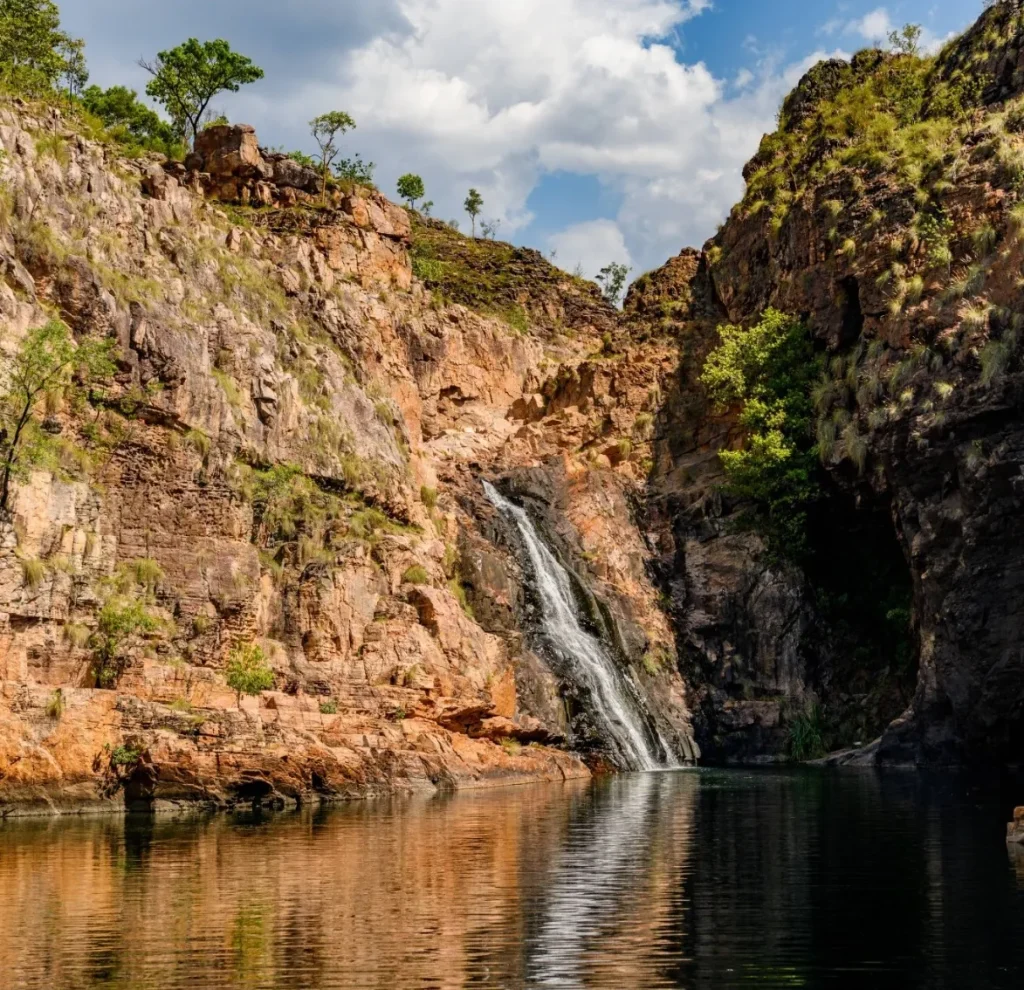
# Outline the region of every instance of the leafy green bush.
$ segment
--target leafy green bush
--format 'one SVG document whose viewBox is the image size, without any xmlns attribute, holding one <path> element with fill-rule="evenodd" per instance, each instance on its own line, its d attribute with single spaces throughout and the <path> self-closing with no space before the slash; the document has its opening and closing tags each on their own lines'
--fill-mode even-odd
<svg viewBox="0 0 1024 990">
<path fill-rule="evenodd" d="M 420 490 L 420 499 L 424 506 L 429 510 L 436 508 L 438 501 L 438 493 L 436 488 L 426 486 L 422 486 Z"/>
<path fill-rule="evenodd" d="M 256 643 L 237 646 L 230 654 L 226 670 L 226 678 L 228 686 L 235 691 L 240 705 L 242 695 L 253 696 L 259 695 L 262 691 L 269 690 L 274 684 L 274 674 L 267 661 L 263 651 Z"/>
<path fill-rule="evenodd" d="M 95 654 L 94 672 L 97 685 L 103 688 L 113 687 L 124 671 L 128 660 L 127 653 L 138 637 L 155 630 L 158 626 L 158 621 L 150 612 L 146 602 L 127 594 L 113 594 L 104 604 L 98 616 L 97 627 L 90 640 Z"/>
<path fill-rule="evenodd" d="M 111 766 L 116 767 L 127 768 L 132 767 L 137 764 L 142 755 L 142 750 L 134 746 L 128 745 L 122 745 L 117 747 L 111 752 L 110 759 Z"/>
<path fill-rule="evenodd" d="M 731 405 L 741 405 L 740 422 L 748 430 L 743 449 L 720 452 L 731 493 L 755 504 L 752 522 L 765 538 L 770 551 L 783 555 L 799 555 L 806 547 L 806 509 L 820 494 L 816 449 L 812 433 L 812 384 L 822 369 L 822 359 L 815 354 L 808 329 L 795 319 L 769 308 L 755 327 L 720 326 L 721 343 L 708 357 L 700 379 L 712 401 L 723 411 Z"/>
<path fill-rule="evenodd" d="M 814 704 L 795 717 L 789 724 L 788 752 L 791 758 L 797 761 L 805 761 L 819 758 L 827 753 L 827 747 L 825 741 L 825 728 L 823 714 L 820 706 Z"/>
<path fill-rule="evenodd" d="M 46 713 L 50 718 L 60 719 L 66 709 L 66 704 L 62 689 L 56 688 L 52 693 L 46 707 Z"/>
<path fill-rule="evenodd" d="M 320 703 L 319 709 L 321 714 L 336 714 L 338 710 L 338 706 L 335 700 L 331 699 Z"/>
<path fill-rule="evenodd" d="M 418 585 L 424 585 L 428 584 L 430 580 L 429 575 L 422 565 L 414 565 L 407 569 L 402 577 L 403 582 Z"/>
</svg>

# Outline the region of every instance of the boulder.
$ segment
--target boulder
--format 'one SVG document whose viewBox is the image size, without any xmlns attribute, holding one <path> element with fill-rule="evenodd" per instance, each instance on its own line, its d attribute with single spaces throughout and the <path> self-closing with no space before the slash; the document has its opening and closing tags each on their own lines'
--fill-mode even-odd
<svg viewBox="0 0 1024 990">
<path fill-rule="evenodd" d="M 193 155 L 203 160 L 203 170 L 215 177 L 225 177 L 239 175 L 252 170 L 258 170 L 263 163 L 254 128 L 246 124 L 211 126 L 200 132 L 196 137 Z"/>
<path fill-rule="evenodd" d="M 1011 843 L 1020 844 L 1024 844 L 1024 807 L 1019 807 L 1015 809 L 1013 821 L 1010 822 L 1007 827 L 1007 841 Z"/>
</svg>

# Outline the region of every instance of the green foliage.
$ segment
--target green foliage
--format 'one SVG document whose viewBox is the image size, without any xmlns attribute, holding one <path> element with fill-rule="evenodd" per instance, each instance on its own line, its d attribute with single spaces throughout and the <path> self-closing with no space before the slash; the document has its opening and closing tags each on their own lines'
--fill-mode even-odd
<svg viewBox="0 0 1024 990">
<path fill-rule="evenodd" d="M 475 238 L 476 219 L 482 210 L 484 203 L 483 199 L 477 189 L 471 188 L 464 203 L 464 210 L 470 215 L 472 224 L 472 236 Z"/>
<path fill-rule="evenodd" d="M 618 306 L 624 290 L 628 276 L 631 270 L 628 266 L 617 262 L 613 262 L 602 268 L 595 279 L 601 287 L 605 301 L 614 306 Z"/>
<path fill-rule="evenodd" d="M 356 127 L 355 121 L 348 113 L 341 111 L 331 111 L 313 118 L 309 123 L 311 133 L 320 150 L 320 168 L 322 176 L 322 201 L 326 202 L 326 189 L 331 166 L 339 153 L 336 139 Z"/>
<path fill-rule="evenodd" d="M 913 57 L 919 57 L 921 53 L 921 43 L 922 29 L 920 25 L 907 23 L 902 29 L 890 31 L 888 35 L 889 46 L 896 52 Z"/>
<path fill-rule="evenodd" d="M 45 577 L 46 569 L 44 562 L 36 558 L 22 558 L 21 563 L 22 577 L 24 582 L 27 587 L 33 589 L 39 586 Z"/>
<path fill-rule="evenodd" d="M 87 78 L 84 57 L 84 43 L 71 37 L 61 30 L 59 8 L 53 0 L 0 0 L 0 85 L 10 90 L 42 95 L 56 87 L 59 80 L 64 79 L 71 93 L 78 92 Z"/>
<path fill-rule="evenodd" d="M 798 715 L 789 723 L 788 751 L 791 758 L 797 761 L 805 761 L 820 758 L 826 754 L 824 717 L 820 706 L 814 704 Z"/>
<path fill-rule="evenodd" d="M 114 593 L 105 602 L 98 616 L 97 627 L 90 640 L 95 656 L 94 670 L 97 686 L 104 688 L 114 687 L 127 665 L 128 658 L 127 654 L 138 638 L 155 630 L 159 623 L 149 610 L 148 603 L 130 593 Z"/>
<path fill-rule="evenodd" d="M 500 740 L 501 747 L 508 756 L 515 757 L 521 754 L 522 746 L 520 742 L 510 737 L 505 737 Z"/>
<path fill-rule="evenodd" d="M 321 702 L 319 706 L 319 710 L 321 714 L 336 714 L 338 710 L 338 703 L 332 699 L 325 702 Z"/>
<path fill-rule="evenodd" d="M 405 571 L 402 577 L 403 582 L 418 585 L 424 585 L 429 584 L 430 580 L 429 575 L 422 565 L 413 565 Z"/>
<path fill-rule="evenodd" d="M 58 688 L 52 692 L 46 707 L 46 715 L 52 718 L 60 720 L 66 709 L 66 703 L 62 689 Z"/>
<path fill-rule="evenodd" d="M 521 336 L 526 335 L 529 331 L 530 324 L 528 315 L 525 310 L 521 305 L 516 304 L 509 308 L 504 314 L 505 321 L 512 330 L 517 334 Z"/>
<path fill-rule="evenodd" d="M 0 513 L 1 517 L 9 511 L 10 481 L 22 476 L 39 455 L 40 445 L 31 441 L 41 438 L 36 421 L 37 407 L 47 393 L 63 392 L 69 398 L 113 374 L 112 342 L 83 341 L 76 347 L 67 326 L 58 320 L 52 320 L 43 326 L 29 331 L 21 341 L 0 382 Z"/>
<path fill-rule="evenodd" d="M 128 154 L 151 150 L 159 151 L 171 158 L 183 157 L 183 149 L 173 128 L 163 120 L 150 108 L 138 100 L 136 91 L 123 86 L 114 86 L 104 90 L 94 84 L 81 93 L 81 101 L 84 108 L 100 120 L 106 128 L 108 136 L 123 146 Z"/>
<path fill-rule="evenodd" d="M 424 506 L 429 510 L 436 508 L 438 501 L 438 493 L 436 488 L 426 486 L 422 486 L 420 490 L 420 499 Z"/>
<path fill-rule="evenodd" d="M 425 197 L 425 186 L 421 177 L 412 173 L 408 173 L 400 177 L 397 182 L 397 190 L 399 197 L 407 201 L 410 208 L 414 209 L 417 201 Z"/>
<path fill-rule="evenodd" d="M 226 670 L 226 678 L 228 686 L 237 693 L 239 705 L 242 695 L 255 696 L 274 686 L 274 674 L 267 661 L 263 651 L 256 643 L 237 646 L 230 654 Z"/>
<path fill-rule="evenodd" d="M 220 39 L 204 42 L 191 38 L 179 46 L 159 53 L 154 61 L 140 60 L 139 65 L 153 76 L 145 89 L 147 94 L 166 108 L 177 134 L 191 141 L 200 131 L 204 115 L 214 97 L 223 92 L 238 92 L 241 86 L 263 79 L 264 72 L 247 57 L 233 51 L 227 41 Z"/>
<path fill-rule="evenodd" d="M 111 752 L 110 759 L 111 766 L 119 768 L 130 768 L 136 766 L 142 755 L 142 750 L 136 746 L 128 745 L 122 745 L 117 747 Z"/>
<path fill-rule="evenodd" d="M 462 610 L 470 619 L 475 621 L 475 613 L 469 600 L 465 585 L 462 582 L 458 577 L 453 577 L 448 583 L 448 589 L 458 602 Z"/>
<path fill-rule="evenodd" d="M 811 389 L 821 370 L 821 359 L 815 355 L 809 331 L 798 321 L 769 308 L 757 325 L 749 329 L 733 326 L 719 327 L 721 343 L 708 357 L 700 379 L 713 402 L 722 409 L 734 404 L 742 405 L 740 420 L 748 435 L 742 450 L 724 451 L 720 454 L 732 494 L 755 503 L 753 522 L 765 538 L 771 552 L 783 555 L 798 555 L 806 549 L 807 507 L 819 497 L 817 454 L 811 433 L 812 411 Z"/>
<path fill-rule="evenodd" d="M 358 153 L 351 159 L 347 158 L 341 159 L 335 166 L 335 177 L 342 182 L 348 182 L 373 188 L 374 184 L 373 178 L 376 166 L 374 162 L 364 162 Z"/>
</svg>

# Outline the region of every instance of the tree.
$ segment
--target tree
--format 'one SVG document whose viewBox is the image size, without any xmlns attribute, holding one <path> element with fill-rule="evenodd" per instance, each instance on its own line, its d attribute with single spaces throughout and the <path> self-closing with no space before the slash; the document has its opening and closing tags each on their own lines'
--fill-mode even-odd
<svg viewBox="0 0 1024 990">
<path fill-rule="evenodd" d="M 402 176 L 398 179 L 397 188 L 398 194 L 402 199 L 406 200 L 410 208 L 414 210 L 416 201 L 424 198 L 425 194 L 425 186 L 421 177 L 411 173 Z"/>
<path fill-rule="evenodd" d="M 85 109 L 99 118 L 116 139 L 124 143 L 134 142 L 145 145 L 157 144 L 165 150 L 175 143 L 174 129 L 154 111 L 138 100 L 136 91 L 122 86 L 114 86 L 104 90 L 94 85 L 87 88 L 80 96 Z"/>
<path fill-rule="evenodd" d="M 376 167 L 374 162 L 364 162 L 358 153 L 351 159 L 341 159 L 335 167 L 335 175 L 339 180 L 347 181 L 366 186 L 372 186 L 374 173 Z"/>
<path fill-rule="evenodd" d="M 481 227 L 483 235 L 485 239 L 496 239 L 497 234 L 501 224 L 500 218 L 482 222 Z"/>
<path fill-rule="evenodd" d="M 322 203 L 326 203 L 326 188 L 330 167 L 340 151 L 335 143 L 337 137 L 356 127 L 354 120 L 349 114 L 341 111 L 332 111 L 316 117 L 310 121 L 311 132 L 320 149 L 320 161 L 322 177 Z"/>
<path fill-rule="evenodd" d="M 264 72 L 247 57 L 232 51 L 228 42 L 222 39 L 202 43 L 192 37 L 182 45 L 159 53 L 154 61 L 139 60 L 138 64 L 153 77 L 147 85 L 146 93 L 166 108 L 178 133 L 187 140 L 192 141 L 201 128 L 203 116 L 215 96 L 223 92 L 238 92 L 241 86 L 263 79 Z"/>
<path fill-rule="evenodd" d="M 64 63 L 61 72 L 61 77 L 64 81 L 69 96 L 76 97 L 80 95 L 89 77 L 84 51 L 84 39 L 73 39 L 66 36 L 57 44 L 57 51 Z"/>
<path fill-rule="evenodd" d="M 890 48 L 899 53 L 919 57 L 921 53 L 921 46 L 922 26 L 908 23 L 898 30 L 891 31 L 888 36 Z"/>
<path fill-rule="evenodd" d="M 484 203 L 482 196 L 475 188 L 471 188 L 464 203 L 464 209 L 470 215 L 472 223 L 472 235 L 475 239 L 475 226 L 477 216 L 481 213 Z"/>
<path fill-rule="evenodd" d="M 43 326 L 29 331 L 21 342 L 0 389 L 0 456 L 2 463 L 0 470 L 0 521 L 9 517 L 10 484 L 32 460 L 31 453 L 25 457 L 26 440 L 38 431 L 34 416 L 39 400 L 47 393 L 53 393 L 70 385 L 73 371 L 77 370 L 79 379 L 86 383 L 110 376 L 114 370 L 110 355 L 111 342 L 86 342 L 76 347 L 67 326 L 59 320 L 52 320 Z"/>
<path fill-rule="evenodd" d="M 274 683 L 274 674 L 266 660 L 263 650 L 255 644 L 237 646 L 231 653 L 227 667 L 227 685 L 236 692 L 239 707 L 242 695 L 255 696 L 272 687 Z"/>
<path fill-rule="evenodd" d="M 769 308 L 755 327 L 719 326 L 720 344 L 707 358 L 700 380 L 712 401 L 722 411 L 737 402 L 742 405 L 740 421 L 748 433 L 742 449 L 719 453 L 731 492 L 755 505 L 754 521 L 773 553 L 794 558 L 807 550 L 807 509 L 819 496 L 818 455 L 811 429 L 813 417 L 812 384 L 822 369 L 822 359 L 816 355 L 809 331 L 799 320 Z"/>
<path fill-rule="evenodd" d="M 601 270 L 596 277 L 596 281 L 601 285 L 603 298 L 612 305 L 617 307 L 631 269 L 624 264 L 612 262 Z"/>
<path fill-rule="evenodd" d="M 60 29 L 60 12 L 54 0 L 0 0 L 0 76 L 11 85 L 31 90 L 52 88 L 62 76 L 68 77 L 70 87 L 85 82 L 84 42 L 72 39 Z"/>
</svg>

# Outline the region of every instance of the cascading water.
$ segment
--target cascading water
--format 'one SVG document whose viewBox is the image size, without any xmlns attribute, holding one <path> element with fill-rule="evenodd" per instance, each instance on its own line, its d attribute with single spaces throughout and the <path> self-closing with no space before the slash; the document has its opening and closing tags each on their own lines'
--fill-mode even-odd
<svg viewBox="0 0 1024 990">
<path fill-rule="evenodd" d="M 589 691 L 597 717 L 611 742 L 628 768 L 636 770 L 653 770 L 666 765 L 665 759 L 671 751 L 659 734 L 648 727 L 641 712 L 637 689 L 628 676 L 615 662 L 599 640 L 583 628 L 579 619 L 569 575 L 541 539 L 526 511 L 502 496 L 492 485 L 485 481 L 484 488 L 488 498 L 502 514 L 514 522 L 526 547 L 542 607 L 544 633 L 550 645 L 571 666 L 575 676 Z"/>
</svg>

